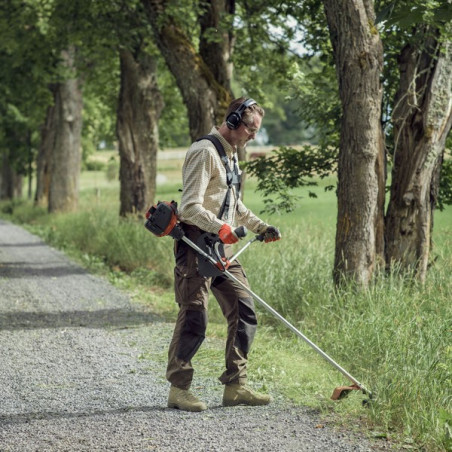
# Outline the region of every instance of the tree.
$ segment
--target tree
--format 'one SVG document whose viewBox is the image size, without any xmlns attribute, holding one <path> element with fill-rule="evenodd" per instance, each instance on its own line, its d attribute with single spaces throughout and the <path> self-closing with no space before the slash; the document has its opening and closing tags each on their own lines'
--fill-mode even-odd
<svg viewBox="0 0 452 452">
<path fill-rule="evenodd" d="M 452 54 L 451 29 L 450 24 L 446 26 L 447 12 L 451 15 L 452 5 L 449 10 L 438 9 L 431 24 L 425 18 L 428 8 L 415 9 L 408 26 L 413 32 L 398 56 L 400 79 L 393 106 L 393 162 L 391 194 L 386 217 L 385 239 L 386 243 L 386 258 L 388 266 L 396 264 L 405 269 L 414 269 L 418 278 L 423 282 L 426 276 L 432 242 L 432 238 L 434 210 L 437 204 L 440 185 L 440 174 L 444 156 L 446 139 L 452 127 Z M 394 14 L 401 13 L 396 10 Z"/>
<path fill-rule="evenodd" d="M 306 28 L 305 42 L 308 53 L 303 60 L 321 62 L 323 69 L 312 74 L 296 70 L 292 83 L 298 90 L 295 97 L 300 99 L 301 109 L 319 123 L 332 125 L 333 129 L 319 128 L 321 144 L 314 159 L 311 152 L 298 152 L 298 160 L 291 151 L 278 156 L 277 167 L 273 157 L 270 164 L 281 169 L 273 188 L 283 187 L 280 206 L 291 208 L 292 204 L 287 193 L 287 187 L 309 185 L 304 178 L 316 173 L 307 169 L 309 163 L 325 171 L 335 171 L 332 156 L 337 143 L 334 134 L 337 100 L 330 95 L 329 103 L 318 89 L 319 83 L 327 93 L 329 55 L 334 54 L 340 95 L 342 123 L 338 167 L 339 172 L 337 240 L 334 273 L 337 282 L 343 276 L 367 285 L 383 254 L 388 268 L 394 263 L 403 268 L 415 268 L 420 279 L 425 279 L 433 222 L 433 211 L 436 203 L 450 202 L 450 165 L 443 162 L 445 142 L 450 130 L 451 83 L 450 28 L 452 5 L 426 0 L 411 2 L 380 1 L 377 5 L 379 13 L 376 19 L 373 2 L 352 0 L 339 3 L 344 8 L 338 12 L 338 3 L 324 1 L 327 23 L 325 25 L 320 0 L 307 0 L 297 11 L 297 18 Z M 379 35 L 376 27 L 380 28 L 385 50 L 385 65 L 368 59 L 371 40 Z M 391 195 L 386 217 L 383 209 L 386 159 L 393 162 Z M 356 32 L 348 36 L 351 50 L 360 49 L 362 53 L 349 55 L 342 39 L 351 29 Z M 373 85 L 363 92 L 365 82 L 358 76 L 373 71 Z M 370 136 L 360 136 L 366 129 L 375 133 L 369 142 L 377 145 L 379 151 L 367 153 Z M 362 210 L 363 215 L 351 222 L 349 205 Z M 384 152 L 380 120 L 384 127 L 387 152 Z M 328 47 L 325 35 L 328 26 L 333 50 Z M 355 144 L 357 136 L 366 154 L 365 158 Z M 256 174 L 264 175 L 263 164 L 256 165 Z M 382 98 L 377 74 L 381 75 L 384 89 Z M 355 174 L 356 168 L 367 168 L 368 173 Z M 263 185 L 268 193 L 272 191 L 271 181 Z M 353 119 L 358 107 L 363 110 L 359 118 Z M 350 258 L 349 253 L 357 251 L 357 259 Z M 347 152 L 347 145 L 359 153 Z M 347 190 L 347 179 L 353 190 Z M 383 99 L 383 109 L 378 109 Z"/>
<path fill-rule="evenodd" d="M 0 17 L 0 65 L 2 69 L 0 75 L 0 147 L 2 174 L 2 197 L 11 198 L 22 195 L 22 177 L 28 175 L 28 196 L 31 197 L 31 179 L 33 168 L 33 163 L 39 141 L 39 135 L 38 130 L 47 106 L 51 99 L 45 84 L 52 66 L 47 49 L 47 43 L 38 12 L 36 7 L 19 1 L 11 0 L 2 5 L 2 13 Z"/>
<path fill-rule="evenodd" d="M 170 0 L 141 0 L 144 6 L 153 29 L 155 41 L 169 69 L 175 78 L 186 106 L 189 119 L 190 136 L 193 141 L 210 131 L 213 125 L 221 122 L 227 107 L 232 97 L 227 76 L 221 80 L 216 78 L 228 64 L 231 46 L 229 33 L 223 31 L 223 18 L 233 10 L 234 0 L 214 0 L 203 2 L 204 6 L 200 10 L 196 11 L 199 15 L 203 32 L 199 38 L 201 43 L 199 52 L 192 40 L 191 28 L 193 24 L 193 2 L 182 3 L 178 2 L 177 9 Z M 219 24 L 217 35 L 212 36 L 212 24 Z M 230 73 L 229 68 L 226 74 Z"/>
<path fill-rule="evenodd" d="M 334 52 L 342 111 L 341 137 L 338 167 L 338 214 L 334 274 L 337 283 L 345 275 L 347 279 L 352 279 L 367 287 L 378 260 L 383 258 L 383 220 L 385 177 L 384 139 L 380 121 L 382 93 L 380 78 L 383 62 L 383 48 L 379 34 L 375 27 L 375 15 L 373 1 L 351 0 L 337 1 L 325 0 L 324 5 Z"/>
<path fill-rule="evenodd" d="M 50 105 L 47 109 L 47 111 L 44 124 L 41 125 L 41 139 L 36 161 L 36 180 L 35 205 L 44 206 L 48 206 L 48 199 L 50 190 L 51 172 L 50 168 L 52 153 L 52 144 L 55 140 L 54 135 L 56 133 L 56 129 L 53 123 L 55 116 L 54 110 L 56 105 Z"/>
<path fill-rule="evenodd" d="M 158 121 L 163 105 L 163 100 L 157 85 L 156 77 L 156 63 L 152 57 L 143 50 L 138 48 L 134 53 L 127 49 L 120 50 L 121 72 L 121 86 L 118 105 L 117 124 L 117 132 L 120 155 L 120 179 L 121 183 L 120 198 L 120 214 L 143 212 L 154 200 L 156 187 L 158 138 Z"/>
<path fill-rule="evenodd" d="M 51 148 L 50 169 L 49 204 L 49 212 L 74 211 L 78 208 L 79 178 L 81 163 L 81 145 L 82 111 L 83 104 L 80 78 L 72 77 L 57 83 L 54 89 L 54 103 L 52 125 L 54 129 L 53 134 L 53 140 L 49 142 Z M 75 73 L 76 69 L 75 65 L 76 49 L 73 45 L 66 50 L 62 50 L 61 54 L 63 67 L 69 71 Z"/>
<path fill-rule="evenodd" d="M 48 51 L 51 56 L 56 55 L 53 62 L 55 69 L 53 76 L 48 85 L 53 97 L 53 108 L 48 109 L 45 125 L 42 129 L 42 141 L 39 149 L 37 178 L 36 201 L 39 205 L 48 202 L 49 212 L 72 211 L 78 207 L 79 181 L 81 162 L 82 107 L 83 109 L 82 90 L 83 81 L 78 70 L 82 59 L 79 46 L 75 45 L 81 35 L 84 22 L 78 20 L 82 11 L 86 11 L 86 4 L 81 0 L 68 5 L 64 2 L 43 3 L 41 12 L 45 25 L 47 42 L 49 46 Z"/>
<path fill-rule="evenodd" d="M 158 122 L 164 105 L 162 95 L 158 86 L 157 61 L 157 53 L 150 37 L 152 32 L 141 3 L 134 0 L 120 0 L 112 2 L 97 2 L 97 15 L 105 33 L 110 29 L 110 36 L 107 41 L 109 46 L 115 49 L 119 58 L 120 82 L 116 113 L 116 134 L 118 141 L 120 160 L 120 215 L 125 216 L 131 213 L 143 213 L 146 208 L 154 202 L 156 188 L 157 158 L 159 139 Z"/>
</svg>

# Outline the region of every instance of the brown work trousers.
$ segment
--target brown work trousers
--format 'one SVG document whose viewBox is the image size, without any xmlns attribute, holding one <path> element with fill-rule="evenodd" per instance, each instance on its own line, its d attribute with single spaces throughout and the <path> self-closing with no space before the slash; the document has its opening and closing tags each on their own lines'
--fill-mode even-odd
<svg viewBox="0 0 452 452">
<path fill-rule="evenodd" d="M 201 276 L 198 271 L 198 254 L 188 245 L 182 241 L 175 241 L 175 293 L 176 301 L 179 305 L 179 311 L 173 335 L 168 354 L 167 379 L 172 385 L 182 389 L 188 389 L 192 382 L 194 370 L 191 361 L 204 339 L 207 325 L 207 310 L 209 287 L 217 300 L 228 325 L 225 358 L 226 369 L 219 379 L 223 384 L 232 383 L 245 384 L 247 379 L 247 356 L 256 331 L 257 322 L 253 299 L 243 288 L 223 275 L 211 278 Z M 248 287 L 248 281 L 243 269 L 238 261 L 234 261 L 227 270 Z M 182 224 L 186 236 L 195 243 L 203 231 L 193 226 Z M 230 257 L 231 247 L 225 246 L 226 256 Z"/>
</svg>

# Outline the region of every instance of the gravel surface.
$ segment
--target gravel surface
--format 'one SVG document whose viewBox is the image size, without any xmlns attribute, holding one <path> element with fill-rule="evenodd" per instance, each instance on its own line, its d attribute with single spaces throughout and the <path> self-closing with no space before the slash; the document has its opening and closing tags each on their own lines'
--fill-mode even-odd
<svg viewBox="0 0 452 452">
<path fill-rule="evenodd" d="M 356 437 L 350 431 L 338 432 L 326 426 L 320 426 L 320 418 L 315 412 L 290 405 L 279 397 L 268 407 L 221 408 L 222 386 L 216 381 L 197 378 L 195 390 L 208 404 L 210 410 L 200 413 L 189 413 L 166 408 L 168 384 L 164 378 L 165 365 L 161 357 L 166 352 L 173 326 L 163 322 L 145 307 L 139 305 L 104 280 L 89 274 L 62 254 L 21 228 L 0 220 L 0 451 L 148 451 L 366 451 L 380 449 L 381 445 Z"/>
</svg>

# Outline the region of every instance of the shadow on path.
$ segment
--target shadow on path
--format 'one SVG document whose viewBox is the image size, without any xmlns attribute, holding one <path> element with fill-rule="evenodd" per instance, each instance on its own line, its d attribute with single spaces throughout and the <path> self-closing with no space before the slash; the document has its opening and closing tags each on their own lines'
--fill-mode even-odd
<svg viewBox="0 0 452 452">
<path fill-rule="evenodd" d="M 47 328 L 75 328 L 79 327 L 94 328 L 125 328 L 165 321 L 165 320 L 152 313 L 123 308 L 117 308 L 113 309 L 102 309 L 90 311 L 37 312 L 0 312 L 0 330 L 40 329 Z"/>
<path fill-rule="evenodd" d="M 0 415 L 0 425 L 19 424 L 28 423 L 35 420 L 75 419 L 91 417 L 120 414 L 135 412 L 163 412 L 169 410 L 168 408 L 161 406 L 138 406 L 136 407 L 130 407 L 118 408 L 110 410 L 95 410 L 84 412 L 70 412 L 62 411 L 36 412 L 22 413 L 10 415 Z"/>
<path fill-rule="evenodd" d="M 49 262 L 32 264 L 29 262 L 0 262 L 0 277 L 9 278 L 21 278 L 33 276 L 34 277 L 44 277 L 48 278 L 57 277 L 62 277 L 72 275 L 90 275 L 87 271 L 80 267 L 73 265 L 49 265 Z"/>
</svg>

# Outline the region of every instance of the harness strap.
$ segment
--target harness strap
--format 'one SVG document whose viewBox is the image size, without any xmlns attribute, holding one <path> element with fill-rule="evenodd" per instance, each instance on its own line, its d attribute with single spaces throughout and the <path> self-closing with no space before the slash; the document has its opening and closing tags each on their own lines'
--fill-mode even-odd
<svg viewBox="0 0 452 452">
<path fill-rule="evenodd" d="M 234 166 L 233 170 L 230 168 L 229 161 L 223 146 L 220 140 L 216 136 L 212 135 L 207 135 L 200 138 L 195 141 L 200 141 L 206 139 L 213 143 L 224 165 L 226 170 L 226 180 L 228 187 L 226 195 L 219 212 L 217 216 L 220 220 L 225 214 L 228 218 L 232 188 L 234 186 L 238 197 L 240 197 L 241 177 L 238 168 L 237 163 L 234 156 Z"/>
</svg>

